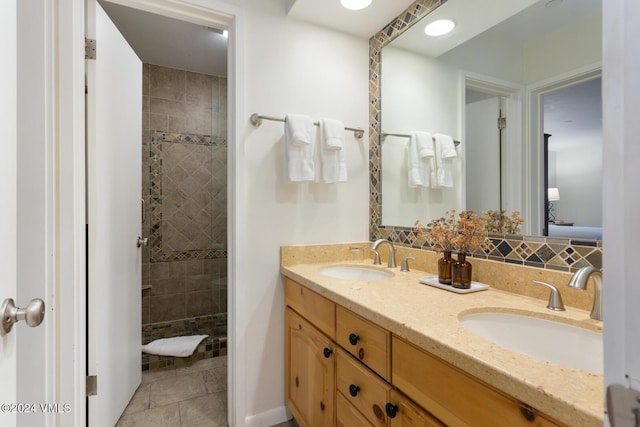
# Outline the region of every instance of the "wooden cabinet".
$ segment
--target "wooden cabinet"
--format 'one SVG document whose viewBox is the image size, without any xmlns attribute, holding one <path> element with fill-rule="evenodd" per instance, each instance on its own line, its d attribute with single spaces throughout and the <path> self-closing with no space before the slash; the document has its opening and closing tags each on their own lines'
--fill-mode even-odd
<svg viewBox="0 0 640 427">
<path fill-rule="evenodd" d="M 286 312 L 286 334 L 285 338 L 286 354 L 286 403 L 301 427 L 334 427 L 335 391 L 335 347 L 332 341 L 324 335 L 294 311 L 288 308 Z"/>
<path fill-rule="evenodd" d="M 381 327 L 287 278 L 285 282 L 287 307 L 286 312 L 286 403 L 301 427 L 417 427 L 464 426 L 508 426 L 545 427 L 558 425 L 544 415 L 472 377 L 433 355 L 398 337 Z"/>
<path fill-rule="evenodd" d="M 552 426 L 556 425 L 545 417 L 537 413 L 531 408 L 510 397 L 504 395 L 414 345 L 394 336 L 392 340 L 392 370 L 393 384 L 420 405 L 445 423 L 452 426 L 480 425 L 495 426 L 501 425 L 510 426 Z"/>
</svg>

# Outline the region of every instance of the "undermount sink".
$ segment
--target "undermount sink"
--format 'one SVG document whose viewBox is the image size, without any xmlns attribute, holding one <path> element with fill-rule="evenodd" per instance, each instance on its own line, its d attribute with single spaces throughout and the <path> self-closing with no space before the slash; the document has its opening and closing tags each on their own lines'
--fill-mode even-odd
<svg viewBox="0 0 640 427">
<path fill-rule="evenodd" d="M 575 326 L 563 323 L 526 315 L 507 313 L 487 312 L 462 315 L 459 320 L 467 329 L 481 337 L 508 349 L 554 363 L 598 374 L 603 374 L 603 353 L 602 334 Z"/>
<path fill-rule="evenodd" d="M 326 276 L 340 279 L 369 281 L 389 279 L 395 275 L 391 272 L 375 269 L 352 266 L 337 266 L 335 267 L 327 267 L 320 270 L 320 273 Z"/>
</svg>

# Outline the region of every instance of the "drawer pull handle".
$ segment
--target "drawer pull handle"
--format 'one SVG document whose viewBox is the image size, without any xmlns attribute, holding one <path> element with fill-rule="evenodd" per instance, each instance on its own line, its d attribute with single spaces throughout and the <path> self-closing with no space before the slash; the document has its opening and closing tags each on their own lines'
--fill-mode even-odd
<svg viewBox="0 0 640 427">
<path fill-rule="evenodd" d="M 352 383 L 349 387 L 349 392 L 351 396 L 356 397 L 358 394 L 360 390 L 360 387 L 353 384 Z"/>
<path fill-rule="evenodd" d="M 321 400 L 320 403 L 320 407 L 321 411 L 324 411 L 325 409 L 325 405 Z"/>
<path fill-rule="evenodd" d="M 295 385 L 297 389 L 299 386 L 299 378 L 297 375 L 295 378 Z"/>
<path fill-rule="evenodd" d="M 323 354 L 325 358 L 329 358 L 332 354 L 333 352 L 330 348 L 326 347 L 323 350 Z"/>
<path fill-rule="evenodd" d="M 350 344 L 356 346 L 360 339 L 359 335 L 355 334 L 356 333 L 351 333 L 349 336 L 349 340 Z"/>
<path fill-rule="evenodd" d="M 386 404 L 385 408 L 387 416 L 392 419 L 396 417 L 399 410 L 398 406 L 390 402 Z"/>
<path fill-rule="evenodd" d="M 524 403 L 520 403 L 520 409 L 523 416 L 527 421 L 532 422 L 536 419 L 536 414 L 535 409 L 528 405 Z"/>
</svg>

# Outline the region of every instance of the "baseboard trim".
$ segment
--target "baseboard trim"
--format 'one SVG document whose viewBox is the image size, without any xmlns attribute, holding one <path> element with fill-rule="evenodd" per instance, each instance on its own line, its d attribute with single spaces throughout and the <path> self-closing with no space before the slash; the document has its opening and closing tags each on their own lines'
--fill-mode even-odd
<svg viewBox="0 0 640 427">
<path fill-rule="evenodd" d="M 270 427 L 290 420 L 292 416 L 288 409 L 284 405 L 258 414 L 246 416 L 245 419 L 245 423 L 246 427 Z"/>
</svg>

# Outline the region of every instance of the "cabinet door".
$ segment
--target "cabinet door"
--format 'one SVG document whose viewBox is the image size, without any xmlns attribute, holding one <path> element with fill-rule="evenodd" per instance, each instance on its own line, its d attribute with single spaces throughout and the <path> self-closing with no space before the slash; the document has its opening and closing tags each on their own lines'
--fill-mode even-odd
<svg viewBox="0 0 640 427">
<path fill-rule="evenodd" d="M 309 323 L 293 311 L 287 307 L 286 314 L 286 400 L 289 408 L 301 427 L 329 427 L 334 425 L 335 392 L 335 349 L 332 342 Z"/>
<path fill-rule="evenodd" d="M 430 414 L 412 402 L 404 396 L 395 390 L 392 390 L 390 401 L 387 405 L 386 412 L 390 420 L 390 427 L 444 427 L 444 424 L 439 421 Z"/>
</svg>

